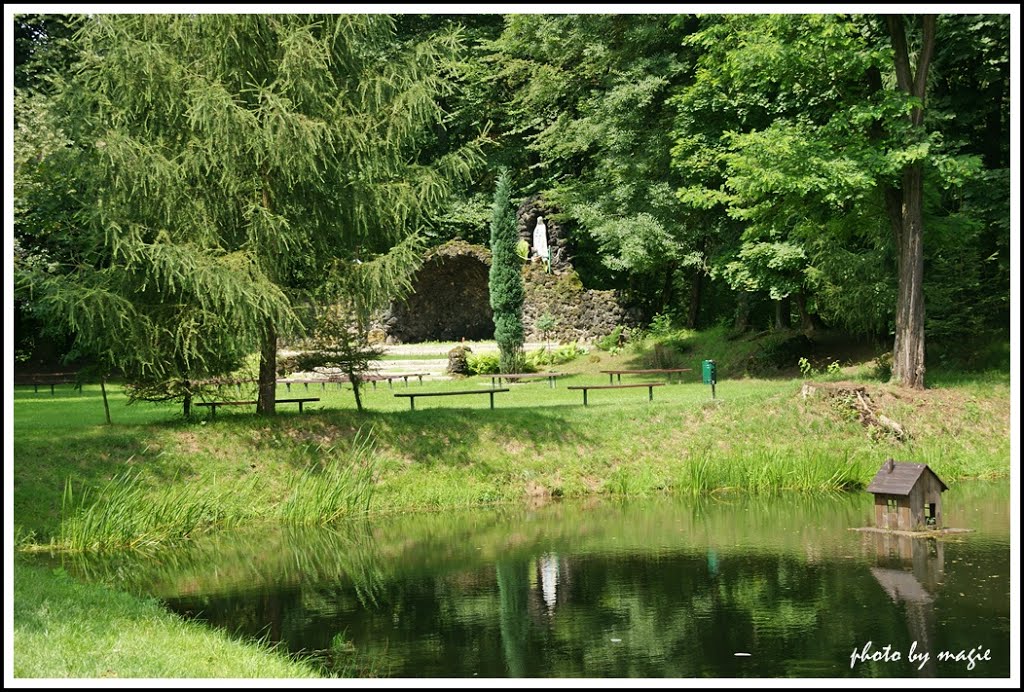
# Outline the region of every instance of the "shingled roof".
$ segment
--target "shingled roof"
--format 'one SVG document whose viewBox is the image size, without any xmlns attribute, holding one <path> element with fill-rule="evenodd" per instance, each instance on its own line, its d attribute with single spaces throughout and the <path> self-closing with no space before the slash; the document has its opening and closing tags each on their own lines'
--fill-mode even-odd
<svg viewBox="0 0 1024 692">
<path fill-rule="evenodd" d="M 867 488 L 868 492 L 880 494 L 901 495 L 908 495 L 924 471 L 931 473 L 938 481 L 943 491 L 948 489 L 945 483 L 925 464 L 902 462 L 895 462 L 890 459 L 880 469 Z"/>
</svg>

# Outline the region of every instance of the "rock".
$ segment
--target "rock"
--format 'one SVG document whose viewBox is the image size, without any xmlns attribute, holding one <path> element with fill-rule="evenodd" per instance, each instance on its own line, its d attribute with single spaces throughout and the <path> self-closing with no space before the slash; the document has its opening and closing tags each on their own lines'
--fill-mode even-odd
<svg viewBox="0 0 1024 692">
<path fill-rule="evenodd" d="M 457 346 L 448 351 L 448 361 L 447 372 L 452 375 L 470 375 L 468 363 L 467 355 L 473 351 L 467 346 Z"/>
</svg>

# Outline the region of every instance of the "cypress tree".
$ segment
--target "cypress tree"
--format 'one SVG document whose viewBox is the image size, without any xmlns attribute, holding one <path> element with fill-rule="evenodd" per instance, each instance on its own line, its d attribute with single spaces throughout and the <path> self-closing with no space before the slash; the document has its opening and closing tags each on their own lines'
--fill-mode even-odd
<svg viewBox="0 0 1024 692">
<path fill-rule="evenodd" d="M 491 228 L 491 242 L 492 261 L 489 273 L 489 291 L 495 329 L 495 336 L 500 352 L 499 368 L 502 373 L 520 372 L 524 362 L 524 332 L 522 313 L 525 294 L 521 271 L 521 261 L 516 251 L 518 238 L 510 195 L 511 182 L 509 172 L 503 168 L 498 178 L 492 211 Z"/>
</svg>

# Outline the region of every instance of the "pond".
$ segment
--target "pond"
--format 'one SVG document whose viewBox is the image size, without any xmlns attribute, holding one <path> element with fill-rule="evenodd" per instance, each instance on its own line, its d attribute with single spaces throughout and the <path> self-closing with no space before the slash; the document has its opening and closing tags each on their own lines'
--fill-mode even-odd
<svg viewBox="0 0 1024 692">
<path fill-rule="evenodd" d="M 1008 677 L 1010 673 L 1010 491 L 1007 483 L 963 482 L 944 494 L 945 525 L 974 530 L 940 540 L 887 537 L 848 530 L 870 524 L 872 508 L 870 495 L 678 498 L 622 502 L 557 503 L 539 507 L 406 515 L 343 523 L 329 530 L 261 530 L 211 536 L 181 549 L 145 556 L 63 559 L 68 572 L 161 599 L 172 611 L 243 636 L 263 637 L 309 657 L 328 672 L 349 676 L 409 678 L 580 677 L 584 678 L 811 677 Z"/>
</svg>

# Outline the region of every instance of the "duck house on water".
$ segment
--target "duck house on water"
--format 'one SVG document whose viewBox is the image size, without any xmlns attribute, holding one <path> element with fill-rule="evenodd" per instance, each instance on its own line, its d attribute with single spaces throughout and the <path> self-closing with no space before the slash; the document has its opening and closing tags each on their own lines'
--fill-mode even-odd
<svg viewBox="0 0 1024 692">
<path fill-rule="evenodd" d="M 875 525 L 876 529 L 914 532 L 942 529 L 942 492 L 949 488 L 926 464 L 899 462 L 889 459 L 882 466 L 866 489 L 874 495 Z"/>
</svg>

